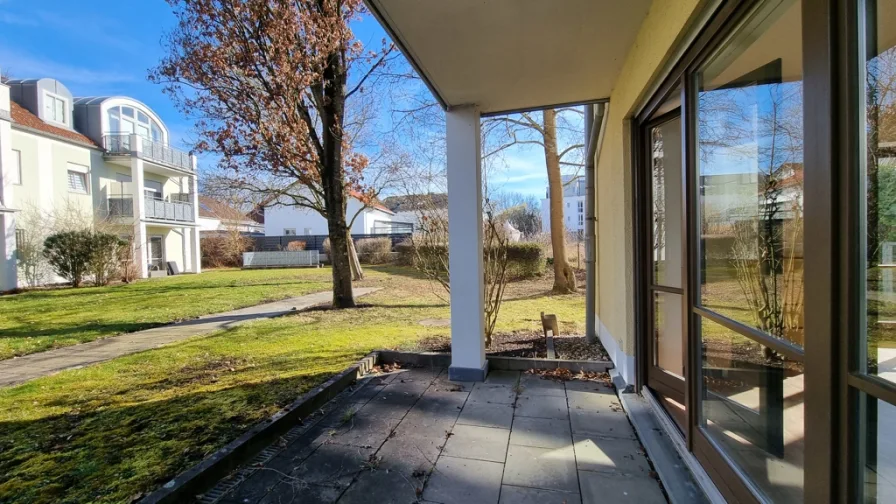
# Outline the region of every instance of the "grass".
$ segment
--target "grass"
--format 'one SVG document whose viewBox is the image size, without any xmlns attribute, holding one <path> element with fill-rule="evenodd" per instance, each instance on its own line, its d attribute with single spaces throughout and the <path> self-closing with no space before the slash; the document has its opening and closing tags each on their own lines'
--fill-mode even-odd
<svg viewBox="0 0 896 504">
<path fill-rule="evenodd" d="M 419 320 L 450 317 L 440 291 L 407 270 L 396 268 L 369 268 L 363 286 L 384 287 L 380 292 L 362 298 L 367 307 L 351 310 L 314 310 L 276 319 L 260 321 L 166 347 L 59 374 L 0 391 L 0 503 L 129 502 L 154 489 L 304 393 L 374 349 L 407 346 L 422 338 L 449 334 L 450 328 L 421 326 Z M 498 331 L 540 330 L 539 311 L 550 311 L 579 331 L 584 327 L 584 297 L 580 294 L 551 297 L 549 277 L 511 285 L 498 324 Z"/>
<path fill-rule="evenodd" d="M 306 269 L 302 270 L 225 270 L 211 271 L 198 275 L 188 275 L 139 281 L 131 284 L 102 287 L 64 288 L 37 290 L 15 295 L 0 296 L 0 360 L 85 342 L 122 333 L 135 331 L 177 321 L 329 289 L 331 273 L 329 269 Z"/>
</svg>

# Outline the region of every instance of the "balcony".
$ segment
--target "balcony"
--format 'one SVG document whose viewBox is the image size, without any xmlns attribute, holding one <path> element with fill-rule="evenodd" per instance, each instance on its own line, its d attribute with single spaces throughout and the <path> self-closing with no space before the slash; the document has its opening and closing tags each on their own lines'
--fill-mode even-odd
<svg viewBox="0 0 896 504">
<path fill-rule="evenodd" d="M 144 203 L 144 214 L 142 218 L 172 222 L 194 222 L 193 204 L 179 201 L 168 201 L 163 199 L 146 196 Z M 107 209 L 109 217 L 118 218 L 133 218 L 133 195 L 116 195 L 108 198 L 107 203 Z"/>
<path fill-rule="evenodd" d="M 163 166 L 195 174 L 190 154 L 157 142 L 138 136 L 125 133 L 116 133 L 103 135 L 104 148 L 107 156 L 132 156 L 136 151 L 136 145 L 132 145 L 132 139 L 136 139 L 141 142 L 142 154 L 143 159 Z"/>
</svg>

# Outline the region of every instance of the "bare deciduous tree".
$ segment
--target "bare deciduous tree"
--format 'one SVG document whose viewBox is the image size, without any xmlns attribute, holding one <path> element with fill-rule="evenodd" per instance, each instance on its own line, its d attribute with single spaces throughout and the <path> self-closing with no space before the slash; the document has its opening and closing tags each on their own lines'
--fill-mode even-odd
<svg viewBox="0 0 896 504">
<path fill-rule="evenodd" d="M 350 116 L 349 100 L 363 93 L 368 80 L 394 53 L 388 43 L 373 51 L 366 50 L 349 29 L 349 22 L 359 16 L 364 8 L 360 0 L 169 0 L 179 21 L 167 39 L 168 54 L 150 76 L 153 81 L 161 83 L 180 109 L 194 117 L 199 140 L 194 144 L 197 151 L 221 154 L 219 165 L 243 191 L 267 194 L 266 203 L 291 205 L 312 209 L 326 218 L 332 247 L 333 306 L 354 307 L 346 202 L 352 193 L 367 204 L 376 196 L 366 175 L 370 160 L 356 148 L 357 137 L 351 133 L 352 121 L 367 117 L 362 106 L 353 120 Z"/>
</svg>

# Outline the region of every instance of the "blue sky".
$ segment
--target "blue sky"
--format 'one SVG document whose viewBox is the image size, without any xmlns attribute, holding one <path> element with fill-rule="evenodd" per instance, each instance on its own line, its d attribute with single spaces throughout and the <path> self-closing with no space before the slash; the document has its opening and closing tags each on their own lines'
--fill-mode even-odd
<svg viewBox="0 0 896 504">
<path fill-rule="evenodd" d="M 191 125 L 163 93 L 161 87 L 146 81 L 147 71 L 157 64 L 163 54 L 161 43 L 163 35 L 173 27 L 176 21 L 168 4 L 161 0 L 0 0 L 0 68 L 15 78 L 53 77 L 64 83 L 75 96 L 108 95 L 117 94 L 131 96 L 144 102 L 160 115 L 171 132 L 172 144 L 185 148 L 190 138 Z M 494 172 L 492 185 L 502 190 L 543 196 L 546 179 L 543 155 L 538 149 L 522 148 L 507 152 L 508 168 Z M 362 42 L 377 44 L 386 35 L 374 19 L 367 18 L 353 26 L 356 35 Z M 206 157 L 201 163 L 213 163 L 213 157 Z"/>
</svg>

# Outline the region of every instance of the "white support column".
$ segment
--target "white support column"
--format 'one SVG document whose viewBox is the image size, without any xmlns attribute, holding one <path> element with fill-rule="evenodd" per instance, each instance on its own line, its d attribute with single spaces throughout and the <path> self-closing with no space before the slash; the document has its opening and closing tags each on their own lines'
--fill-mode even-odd
<svg viewBox="0 0 896 504">
<path fill-rule="evenodd" d="M 199 218 L 198 181 L 197 160 L 196 156 L 191 156 L 192 167 L 194 175 L 190 178 L 191 193 L 191 200 L 193 212 L 193 223 L 198 226 Z M 192 271 L 197 274 L 201 272 L 200 229 L 195 227 L 190 230 L 191 240 L 190 246 Z"/>
<path fill-rule="evenodd" d="M 16 214 L 11 211 L 14 187 L 11 182 L 12 159 L 10 105 L 10 94 L 8 85 L 0 83 L 0 292 L 18 288 L 15 232 L 16 228 Z"/>
<path fill-rule="evenodd" d="M 450 295 L 452 360 L 449 372 L 450 379 L 460 381 L 483 381 L 487 373 L 487 362 L 485 358 L 484 327 L 484 292 L 482 200 L 480 114 L 477 107 L 461 107 L 447 112 L 446 120 L 449 239 L 449 262 L 451 291 Z"/>
<path fill-rule="evenodd" d="M 137 267 L 137 278 L 145 278 L 149 276 L 148 272 L 147 249 L 148 245 L 145 218 L 144 163 L 142 156 L 142 137 L 136 134 L 131 134 L 129 138 L 131 157 L 131 178 L 134 195 L 132 194 L 134 222 L 133 226 L 134 260 Z"/>
</svg>

